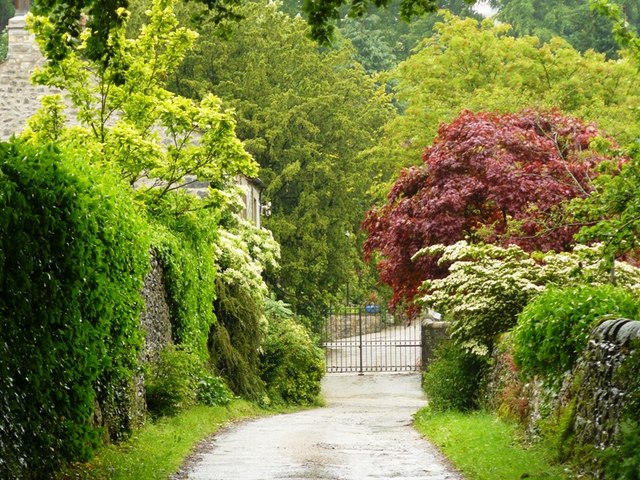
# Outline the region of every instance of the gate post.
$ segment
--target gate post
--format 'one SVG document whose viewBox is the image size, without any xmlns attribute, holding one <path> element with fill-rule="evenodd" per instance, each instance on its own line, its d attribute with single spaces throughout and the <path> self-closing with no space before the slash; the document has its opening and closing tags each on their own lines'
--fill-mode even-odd
<svg viewBox="0 0 640 480">
<path fill-rule="evenodd" d="M 359 324 L 359 374 L 360 376 L 364 375 L 363 370 L 363 346 L 362 341 L 363 343 L 362 334 L 363 336 L 362 327 L 362 306 L 358 306 Z"/>
<path fill-rule="evenodd" d="M 441 321 L 423 320 L 421 328 L 422 352 L 422 368 L 425 369 L 432 360 L 436 349 L 441 343 L 450 339 L 447 322 Z"/>
</svg>

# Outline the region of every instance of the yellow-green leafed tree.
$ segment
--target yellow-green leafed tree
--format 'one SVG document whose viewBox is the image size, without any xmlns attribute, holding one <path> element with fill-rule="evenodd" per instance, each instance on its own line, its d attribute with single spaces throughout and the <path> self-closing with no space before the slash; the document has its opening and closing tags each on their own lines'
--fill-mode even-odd
<svg viewBox="0 0 640 480">
<path fill-rule="evenodd" d="M 109 61 L 93 61 L 84 54 L 95 33 L 90 29 L 85 29 L 80 36 L 80 43 L 63 58 L 48 63 L 33 75 L 37 83 L 60 88 L 73 108 L 66 112 L 60 96 L 45 98 L 42 109 L 29 123 L 29 127 L 23 136 L 34 142 L 49 141 L 82 152 L 89 161 L 112 165 L 132 185 L 142 180 L 148 188 L 141 189 L 152 203 L 184 184 L 185 178 L 199 178 L 220 186 L 229 182 L 236 174 L 257 175 L 257 166 L 235 134 L 235 120 L 232 112 L 222 109 L 219 98 L 210 94 L 198 101 L 176 95 L 165 88 L 167 79 L 181 63 L 197 37 L 195 32 L 179 26 L 173 10 L 174 0 L 155 0 L 147 13 L 148 21 L 135 39 L 125 38 L 125 32 L 128 12 L 120 7 L 116 13 L 124 18 L 122 26 L 112 30 L 108 39 L 112 55 Z M 47 17 L 31 17 L 30 25 L 44 51 L 54 26 Z M 65 117 L 75 118 L 75 126 L 67 127 Z M 220 201 L 220 195 L 213 195 L 212 199 Z"/>
<path fill-rule="evenodd" d="M 640 97 L 637 87 L 635 66 L 623 56 L 622 60 L 608 61 L 603 55 L 591 51 L 581 54 L 558 36 L 543 45 L 536 37 L 513 38 L 508 24 L 495 25 L 490 19 L 480 22 L 473 19 L 461 19 L 442 11 L 444 21 L 436 25 L 435 33 L 420 44 L 413 55 L 389 75 L 395 84 L 396 99 L 404 112 L 386 126 L 386 135 L 377 152 L 372 153 L 371 161 L 382 163 L 387 162 L 389 172 L 404 166 L 418 164 L 424 147 L 430 145 L 442 123 L 450 122 L 464 109 L 475 111 L 515 112 L 528 107 L 558 110 L 597 124 L 600 129 L 623 143 L 640 135 L 640 125 L 637 121 Z"/>
</svg>

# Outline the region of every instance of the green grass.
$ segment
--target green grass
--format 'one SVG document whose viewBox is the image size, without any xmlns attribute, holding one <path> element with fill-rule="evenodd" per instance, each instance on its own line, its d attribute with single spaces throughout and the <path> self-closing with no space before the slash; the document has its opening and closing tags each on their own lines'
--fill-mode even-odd
<svg viewBox="0 0 640 480">
<path fill-rule="evenodd" d="M 148 424 L 127 441 L 121 444 L 106 446 L 88 463 L 77 465 L 61 474 L 58 480 L 84 479 L 91 480 L 158 480 L 167 479 L 171 474 L 176 472 L 195 445 L 208 436 L 214 433 L 223 425 L 233 420 L 260 415 L 268 413 L 249 402 L 238 400 L 225 407 L 196 406 L 173 417 L 167 417 Z"/>
<path fill-rule="evenodd" d="M 562 466 L 552 464 L 553 453 L 543 445 L 527 447 L 522 444 L 516 425 L 504 421 L 489 413 L 481 412 L 466 413 L 452 412 L 433 412 L 426 408 L 416 413 L 415 424 L 418 431 L 438 447 L 467 480 L 516 480 L 521 478 L 550 480 L 571 478 Z"/>
</svg>

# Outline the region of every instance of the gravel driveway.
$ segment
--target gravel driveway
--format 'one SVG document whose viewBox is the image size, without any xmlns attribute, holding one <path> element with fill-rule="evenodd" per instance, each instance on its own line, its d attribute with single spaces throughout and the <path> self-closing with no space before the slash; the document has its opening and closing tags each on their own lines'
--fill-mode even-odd
<svg viewBox="0 0 640 480">
<path fill-rule="evenodd" d="M 179 477 L 194 480 L 257 480 L 312 479 L 335 480 L 392 479 L 458 480 L 462 478 L 450 468 L 434 448 L 420 437 L 411 426 L 412 416 L 425 402 L 420 386 L 420 375 L 416 373 L 404 374 L 370 374 L 362 376 L 347 374 L 327 375 L 323 381 L 323 393 L 327 401 L 327 407 L 290 414 L 280 415 L 239 423 L 217 434 L 199 449 L 200 453 L 190 460 L 186 471 Z"/>
</svg>

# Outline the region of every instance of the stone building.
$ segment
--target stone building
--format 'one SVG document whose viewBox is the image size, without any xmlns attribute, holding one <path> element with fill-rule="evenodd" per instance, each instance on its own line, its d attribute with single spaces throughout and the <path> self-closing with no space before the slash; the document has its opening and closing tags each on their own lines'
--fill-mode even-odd
<svg viewBox="0 0 640 480">
<path fill-rule="evenodd" d="M 42 96 L 58 92 L 47 87 L 33 85 L 30 81 L 30 76 L 36 66 L 41 65 L 44 61 L 34 38 L 25 28 L 25 14 L 18 14 L 9 20 L 8 29 L 9 42 L 7 59 L 0 64 L 0 140 L 6 140 L 15 134 L 19 134 L 24 129 L 27 119 L 32 116 L 40 106 L 40 100 Z"/>
</svg>

